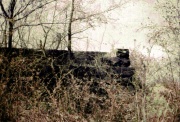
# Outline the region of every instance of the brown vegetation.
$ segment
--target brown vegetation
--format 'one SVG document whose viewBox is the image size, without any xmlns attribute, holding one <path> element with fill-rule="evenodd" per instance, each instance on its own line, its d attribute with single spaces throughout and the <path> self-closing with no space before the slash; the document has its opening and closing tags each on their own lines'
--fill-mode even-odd
<svg viewBox="0 0 180 122">
<path fill-rule="evenodd" d="M 149 84 L 145 82 L 147 80 L 144 74 L 148 73 L 147 70 L 143 70 L 143 64 L 139 61 L 135 63 L 137 56 L 139 60 L 146 60 L 145 57 L 140 58 L 140 54 L 136 53 L 132 53 L 131 57 L 131 61 L 136 69 L 136 74 L 133 82 L 137 88 L 132 91 L 127 87 L 123 87 L 113 79 L 106 80 L 92 79 L 89 81 L 83 81 L 75 77 L 69 72 L 58 78 L 54 87 L 51 91 L 47 86 L 43 81 L 45 78 L 38 76 L 34 77 L 34 74 L 28 74 L 33 68 L 38 66 L 40 59 L 37 58 L 32 60 L 27 57 L 18 56 L 13 58 L 11 62 L 7 64 L 8 60 L 1 54 L 1 64 L 0 97 L 0 117 L 1 121 L 37 121 L 44 122 L 53 121 L 66 122 L 64 121 L 73 122 L 97 121 L 128 122 L 140 121 L 157 122 L 164 121 L 168 122 L 172 121 L 177 122 L 180 120 L 180 107 L 179 103 L 180 99 L 180 88 L 178 82 L 173 82 L 168 79 L 162 79 L 165 81 L 160 81 L 156 83 Z M 54 74 L 54 76 L 63 75 L 60 73 L 58 74 Z"/>
</svg>

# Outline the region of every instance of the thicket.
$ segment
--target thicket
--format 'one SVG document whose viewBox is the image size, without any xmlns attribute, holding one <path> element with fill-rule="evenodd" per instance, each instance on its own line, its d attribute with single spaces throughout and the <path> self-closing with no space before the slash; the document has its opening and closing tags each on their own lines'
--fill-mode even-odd
<svg viewBox="0 0 180 122">
<path fill-rule="evenodd" d="M 33 59 L 28 57 L 24 57 L 20 56 L 12 58 L 11 62 L 8 62 L 8 60 L 5 56 L 1 55 L 1 67 L 0 98 L 0 117 L 1 121 L 61 121 L 59 122 L 68 121 L 84 121 L 112 121 L 116 122 L 127 121 L 164 121 L 180 121 L 180 112 L 179 114 L 180 107 L 179 103 L 180 97 L 180 90 L 179 83 L 166 78 L 156 77 L 160 81 L 148 83 L 148 75 L 152 75 L 149 69 L 151 67 L 147 67 L 147 62 L 152 63 L 158 66 L 159 62 L 155 60 L 153 61 L 145 57 L 134 50 L 131 52 L 131 58 L 132 66 L 136 68 L 136 73 L 133 79 L 133 82 L 135 86 L 134 90 L 129 89 L 121 85 L 112 79 L 107 80 L 93 79 L 84 81 L 73 76 L 70 71 L 65 73 L 59 72 L 58 74 L 54 74 L 54 78 L 58 78 L 56 84 L 52 90 L 47 87 L 48 83 L 44 83 L 45 78 L 38 74 L 27 74 L 32 72 L 33 69 L 37 68 L 36 71 L 41 71 L 42 69 L 41 64 L 51 64 L 51 58 L 47 59 L 42 57 Z M 64 71 L 66 67 L 61 67 L 63 70 Z M 59 75 L 64 75 L 61 77 L 57 76 Z M 23 77 L 28 75 L 30 77 Z M 101 89 L 97 86 L 100 85 Z"/>
</svg>

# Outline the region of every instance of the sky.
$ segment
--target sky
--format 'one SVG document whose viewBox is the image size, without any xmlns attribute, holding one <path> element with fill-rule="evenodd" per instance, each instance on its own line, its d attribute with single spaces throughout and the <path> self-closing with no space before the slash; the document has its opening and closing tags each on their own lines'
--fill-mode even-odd
<svg viewBox="0 0 180 122">
<path fill-rule="evenodd" d="M 134 1 L 127 4 L 122 8 L 115 11 L 108 15 L 109 16 L 116 19 L 116 21 L 112 23 L 113 22 L 106 24 L 101 24 L 101 25 L 86 32 L 85 31 L 86 35 L 88 35 L 86 39 L 81 41 L 82 42 L 73 41 L 73 45 L 74 50 L 94 51 L 98 51 L 109 52 L 114 50 L 118 48 L 138 49 L 142 54 L 147 55 L 147 48 L 151 47 L 148 43 L 148 39 L 147 34 L 148 34 L 148 30 L 142 29 L 146 24 L 151 22 L 152 21 L 157 24 L 161 23 L 161 19 L 158 13 L 154 10 L 155 0 L 134 0 Z M 154 44 L 151 52 L 151 56 L 157 58 L 162 57 L 163 53 L 162 50 L 164 49 Z M 102 6 L 107 4 L 105 4 L 103 2 Z"/>
</svg>

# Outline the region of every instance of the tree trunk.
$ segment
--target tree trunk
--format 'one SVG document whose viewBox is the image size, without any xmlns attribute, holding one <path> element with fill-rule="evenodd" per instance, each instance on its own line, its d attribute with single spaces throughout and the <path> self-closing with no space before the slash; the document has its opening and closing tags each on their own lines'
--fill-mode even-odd
<svg viewBox="0 0 180 122">
<path fill-rule="evenodd" d="M 13 22 L 9 21 L 9 32 L 8 37 L 9 35 L 8 42 L 8 48 L 11 49 L 12 48 L 12 44 L 13 34 L 13 26 L 14 26 Z"/>
<path fill-rule="evenodd" d="M 74 10 L 74 1 L 76 0 L 72 0 L 71 7 L 70 15 L 68 29 L 68 50 L 69 58 L 71 58 L 72 48 L 72 22 Z"/>
</svg>

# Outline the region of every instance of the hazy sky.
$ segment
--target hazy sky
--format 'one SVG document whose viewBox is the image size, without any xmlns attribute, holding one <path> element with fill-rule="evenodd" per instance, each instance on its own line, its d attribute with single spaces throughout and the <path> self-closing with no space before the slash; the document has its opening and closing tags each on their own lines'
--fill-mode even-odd
<svg viewBox="0 0 180 122">
<path fill-rule="evenodd" d="M 94 29 L 89 30 L 89 31 L 85 33 L 88 35 L 87 39 L 81 41 L 80 45 L 78 40 L 78 42 L 74 42 L 74 50 L 86 50 L 93 51 L 91 50 L 98 51 L 102 51 L 109 52 L 113 49 L 120 48 L 134 48 L 138 49 L 144 54 L 146 54 L 146 48 L 149 47 L 148 43 L 148 39 L 146 35 L 147 35 L 148 31 L 140 29 L 141 28 L 146 24 L 152 21 L 156 23 L 159 23 L 161 19 L 157 12 L 154 10 L 154 6 L 155 0 L 134 0 L 134 1 L 127 4 L 122 8 L 117 10 L 109 15 L 111 17 L 117 19 L 115 22 L 107 24 L 102 24 Z M 155 57 L 158 57 L 162 55 L 161 48 L 155 45 L 151 55 Z M 134 43 L 135 41 L 136 39 L 136 43 Z"/>
</svg>

